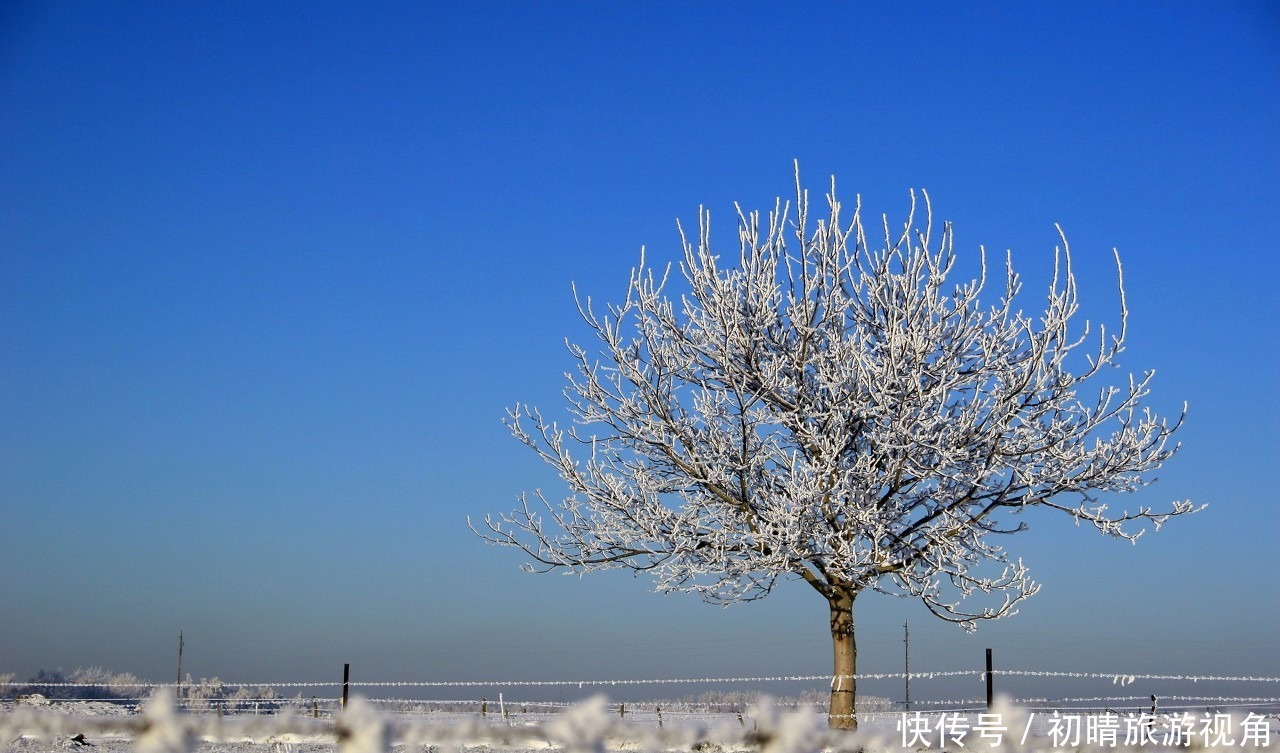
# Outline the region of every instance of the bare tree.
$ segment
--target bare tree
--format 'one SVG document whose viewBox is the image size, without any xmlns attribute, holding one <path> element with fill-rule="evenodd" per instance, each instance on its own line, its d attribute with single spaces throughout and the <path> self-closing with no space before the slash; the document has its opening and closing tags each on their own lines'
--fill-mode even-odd
<svg viewBox="0 0 1280 753">
<path fill-rule="evenodd" d="M 802 579 L 828 601 L 835 658 L 830 725 L 854 728 L 856 650 L 852 606 L 864 589 L 920 598 L 933 614 L 973 630 L 975 622 L 1005 616 L 1039 588 L 994 539 L 1027 528 L 1013 517 L 1032 507 L 1055 509 L 1110 536 L 1136 540 L 1145 529 L 1194 510 L 1190 502 L 1175 502 L 1169 511 L 1111 512 L 1102 495 L 1136 490 L 1178 448 L 1169 441 L 1178 425 L 1141 408 L 1153 371 L 1084 398 L 1080 387 L 1114 361 L 1124 346 L 1127 315 L 1119 256 L 1120 322 L 1116 332 L 1069 326 L 1079 307 L 1070 254 L 1063 233 L 1043 313 L 1032 318 L 1014 305 L 1022 286 L 1007 254 L 1001 294 L 992 306 L 979 303 L 987 281 L 985 250 L 978 279 L 947 285 L 955 261 L 950 223 L 935 233 L 927 194 L 920 225 L 914 191 L 908 218 L 897 232 L 883 219 L 883 244 L 869 245 L 858 204 L 846 222 L 832 181 L 825 218 L 814 220 L 797 172 L 795 207 L 779 199 L 763 227 L 759 213 L 738 211 L 740 249 L 736 267 L 722 267 L 710 239 L 710 214 L 700 209 L 697 239 L 683 238 L 682 276 L 689 289 L 676 300 L 666 294 L 671 268 L 657 275 L 641 256 L 624 301 L 600 311 L 579 297 L 580 312 L 600 342 L 598 354 L 570 344 L 577 365 L 565 391 L 575 424 L 567 429 L 523 404 L 509 412 L 510 431 L 557 470 L 572 494 L 555 504 L 538 492 L 510 514 L 485 518 L 484 539 L 524 550 L 530 571 L 624 568 L 651 573 L 660 592 L 690 591 L 719 604 L 766 596 L 782 575 Z M 964 606 L 973 593 L 995 594 L 984 607 Z"/>
</svg>

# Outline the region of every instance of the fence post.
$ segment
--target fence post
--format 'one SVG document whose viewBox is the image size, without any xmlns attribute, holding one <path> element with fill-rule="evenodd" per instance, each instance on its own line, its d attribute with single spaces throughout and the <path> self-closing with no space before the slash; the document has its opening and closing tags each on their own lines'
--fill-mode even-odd
<svg viewBox="0 0 1280 753">
<path fill-rule="evenodd" d="M 986 658 L 985 683 L 986 681 L 986 707 L 988 712 L 992 711 L 993 703 L 993 672 L 992 649 L 987 647 L 985 654 Z"/>
<path fill-rule="evenodd" d="M 345 662 L 344 667 L 341 704 L 341 709 L 345 710 L 348 701 L 349 685 L 349 674 L 350 664 Z"/>
</svg>

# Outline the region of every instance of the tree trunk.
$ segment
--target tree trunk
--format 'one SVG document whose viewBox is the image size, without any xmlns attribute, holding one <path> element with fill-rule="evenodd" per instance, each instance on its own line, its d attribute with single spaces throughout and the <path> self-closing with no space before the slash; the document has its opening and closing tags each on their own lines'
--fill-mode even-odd
<svg viewBox="0 0 1280 753">
<path fill-rule="evenodd" d="M 856 691 L 856 647 L 852 607 L 857 592 L 841 589 L 828 598 L 830 609 L 830 624 L 833 643 L 833 680 L 829 711 L 829 724 L 830 728 L 857 729 L 857 720 L 855 707 Z"/>
</svg>

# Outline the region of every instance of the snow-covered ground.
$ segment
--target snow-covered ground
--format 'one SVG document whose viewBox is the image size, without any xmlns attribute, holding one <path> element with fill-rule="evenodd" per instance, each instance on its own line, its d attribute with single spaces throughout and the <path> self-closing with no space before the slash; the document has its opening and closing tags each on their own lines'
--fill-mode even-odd
<svg viewBox="0 0 1280 753">
<path fill-rule="evenodd" d="M 383 753 L 390 751 L 545 751 L 551 747 L 577 753 L 665 750 L 720 751 L 758 750 L 764 753 L 813 753 L 817 751 L 988 751 L 1006 753 L 1131 750 L 1280 751 L 1280 717 L 1271 713 L 1157 715 L 1151 719 L 1111 715 L 1059 715 L 1030 712 L 1001 702 L 990 715 L 968 712 L 945 714 L 864 713 L 857 734 L 829 731 L 824 719 L 810 712 L 775 709 L 767 701 L 743 713 L 666 714 L 660 721 L 654 712 L 630 713 L 623 719 L 600 696 L 556 715 L 524 715 L 505 721 L 501 717 L 441 712 L 391 715 L 357 698 L 339 719 L 316 719 L 288 712 L 276 715 L 219 715 L 176 712 L 167 698 L 159 697 L 139 713 L 111 703 L 92 701 L 8 704 L 0 708 L 0 753 L 42 753 L 50 750 L 95 753 Z"/>
</svg>

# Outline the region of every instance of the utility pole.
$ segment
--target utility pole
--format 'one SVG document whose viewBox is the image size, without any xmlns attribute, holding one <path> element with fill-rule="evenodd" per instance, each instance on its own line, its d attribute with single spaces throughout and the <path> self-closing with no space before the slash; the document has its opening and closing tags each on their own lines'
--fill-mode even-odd
<svg viewBox="0 0 1280 753">
<path fill-rule="evenodd" d="M 910 687 L 909 683 L 910 679 L 909 660 L 909 638 L 908 623 L 904 619 L 904 656 L 905 670 L 904 674 L 905 684 L 905 710 L 910 710 Z"/>
<path fill-rule="evenodd" d="M 182 664 L 184 644 L 183 632 L 180 628 L 178 651 L 177 676 L 176 691 L 175 695 L 181 697 L 182 672 Z"/>
</svg>

